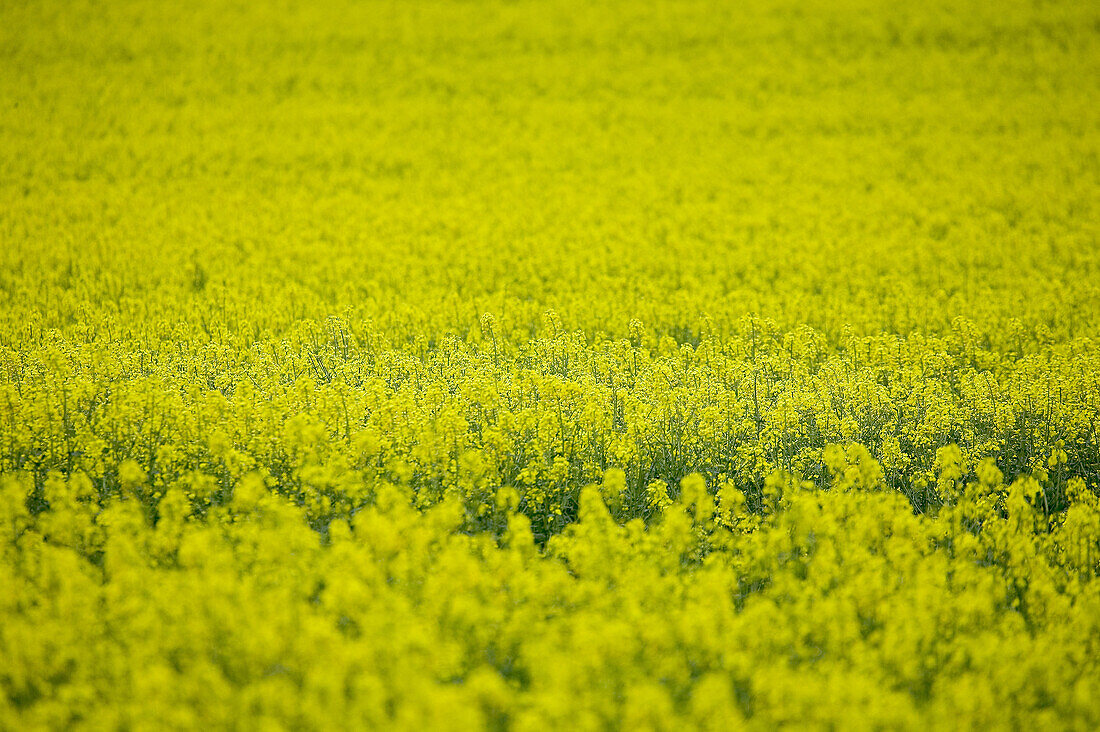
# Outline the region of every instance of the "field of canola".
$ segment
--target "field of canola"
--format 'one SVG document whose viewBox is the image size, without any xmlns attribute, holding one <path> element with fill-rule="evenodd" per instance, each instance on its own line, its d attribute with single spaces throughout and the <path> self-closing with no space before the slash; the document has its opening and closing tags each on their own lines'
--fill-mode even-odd
<svg viewBox="0 0 1100 732">
<path fill-rule="evenodd" d="M 871 0 L 615 2 L 449 0 L 282 2 L 36 2 L 0 4 L 0 729 L 541 729 L 932 728 L 1098 729 L 1100 712 L 1100 5 L 1070 0 L 892 3 Z"/>
</svg>

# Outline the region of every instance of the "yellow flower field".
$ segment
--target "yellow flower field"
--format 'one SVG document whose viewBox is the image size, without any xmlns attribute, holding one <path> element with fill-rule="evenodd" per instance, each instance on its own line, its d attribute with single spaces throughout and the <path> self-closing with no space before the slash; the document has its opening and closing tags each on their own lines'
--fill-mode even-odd
<svg viewBox="0 0 1100 732">
<path fill-rule="evenodd" d="M 898 3 L 869 0 L 656 1 L 382 0 L 253 3 L 40 1 L 0 3 L 0 729 L 776 729 L 1100 729 L 1100 5 L 1070 0 Z"/>
</svg>

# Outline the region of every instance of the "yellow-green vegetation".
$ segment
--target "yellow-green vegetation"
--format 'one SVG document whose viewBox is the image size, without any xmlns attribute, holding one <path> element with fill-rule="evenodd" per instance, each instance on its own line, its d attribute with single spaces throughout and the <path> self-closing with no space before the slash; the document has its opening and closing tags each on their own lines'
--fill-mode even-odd
<svg viewBox="0 0 1100 732">
<path fill-rule="evenodd" d="M 0 728 L 466 729 L 901 728 L 1100 729 L 1100 5 L 1072 0 L 899 3 L 872 1 L 501 2 L 444 0 L 242 3 L 117 1 L 0 3 Z"/>
</svg>

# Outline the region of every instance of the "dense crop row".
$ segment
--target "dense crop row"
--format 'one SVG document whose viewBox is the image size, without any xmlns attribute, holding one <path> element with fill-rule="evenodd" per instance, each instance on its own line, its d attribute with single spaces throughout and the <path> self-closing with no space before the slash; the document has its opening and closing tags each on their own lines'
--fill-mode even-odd
<svg viewBox="0 0 1100 732">
<path fill-rule="evenodd" d="M 540 549 L 511 489 L 498 489 L 489 517 L 501 534 L 467 534 L 457 498 L 418 513 L 401 487 L 380 483 L 377 500 L 349 521 L 335 521 L 324 538 L 308 527 L 303 510 L 271 493 L 257 476 L 237 483 L 232 501 L 199 521 L 189 518 L 185 486 L 172 486 L 160 500 L 155 528 L 141 509 L 148 487 L 135 470 L 121 499 L 100 510 L 88 479 L 51 480 L 45 488 L 52 507 L 32 518 L 21 503 L 29 486 L 9 477 L 3 486 L 4 672 L 8 725 L 62 726 L 76 720 L 95 726 L 326 726 L 337 720 L 357 726 L 565 728 L 681 726 L 727 729 L 740 723 L 973 727 L 1007 721 L 1085 728 L 1097 725 L 1100 601 L 1096 580 L 1100 503 L 1078 480 L 1069 482 L 1070 507 L 1052 530 L 1037 504 L 1043 488 L 1031 477 L 1005 487 L 995 466 L 983 462 L 974 481 L 961 482 L 957 452 L 941 453 L 941 486 L 953 502 L 934 519 L 914 516 L 864 449 L 830 451 L 831 482 L 821 488 L 777 476 L 766 483 L 763 504 L 751 510 L 742 491 L 726 484 L 714 499 L 699 476 L 690 476 L 648 529 L 638 520 L 619 526 L 607 509 L 622 495 L 623 475 L 613 472 L 581 494 L 580 520 Z"/>
<path fill-rule="evenodd" d="M 0 728 L 715 728 L 747 726 L 1100 728 L 1100 11 L 1084 3 L 679 2 L 675 3 L 332 2 L 284 5 L 15 3 L 0 7 L 0 665 Z"/>
<path fill-rule="evenodd" d="M 702 471 L 713 485 L 728 481 L 745 491 L 752 506 L 760 505 L 765 477 L 777 469 L 823 479 L 822 450 L 829 444 L 863 443 L 883 464 L 887 484 L 906 495 L 918 512 L 933 510 L 948 499 L 935 485 L 936 449 L 957 443 L 967 472 L 988 456 L 1011 476 L 1043 471 L 1043 507 L 1048 515 L 1065 510 L 1067 477 L 1100 475 L 1097 433 L 1100 357 L 1088 338 L 1047 347 L 1030 338 L 1007 353 L 991 350 L 969 322 L 959 319 L 945 336 L 850 336 L 838 347 L 808 327 L 780 334 L 770 321 L 744 317 L 733 335 L 698 335 L 696 345 L 654 336 L 635 321 L 633 338 L 595 340 L 564 329 L 550 311 L 535 338 L 509 340 L 497 335 L 494 316 L 486 315 L 474 337 L 394 348 L 383 337 L 334 318 L 324 325 L 300 324 L 293 338 L 279 343 L 197 344 L 206 354 L 188 353 L 183 339 L 161 351 L 117 354 L 93 341 L 73 348 L 11 349 L 6 357 L 9 379 L 2 391 L 8 427 L 0 453 L 3 469 L 37 475 L 32 502 L 41 506 L 44 480 L 53 471 L 88 475 L 102 501 L 121 494 L 124 469 L 141 472 L 151 516 L 158 496 L 181 481 L 199 514 L 229 501 L 234 483 L 256 471 L 271 478 L 272 489 L 301 503 L 318 529 L 373 502 L 379 480 L 409 485 L 420 508 L 453 493 L 463 499 L 470 529 L 486 528 L 483 515 L 497 486 L 514 485 L 541 541 L 577 516 L 579 490 L 613 466 L 626 471 L 620 518 L 649 517 L 656 483 L 674 487 L 687 474 Z"/>
</svg>

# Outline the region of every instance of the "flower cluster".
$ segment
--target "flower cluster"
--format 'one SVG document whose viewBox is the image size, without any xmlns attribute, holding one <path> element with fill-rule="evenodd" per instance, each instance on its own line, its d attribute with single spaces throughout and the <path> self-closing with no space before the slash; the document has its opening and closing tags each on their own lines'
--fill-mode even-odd
<svg viewBox="0 0 1100 732">
<path fill-rule="evenodd" d="M 615 520 L 626 481 L 618 469 L 580 491 L 579 519 L 541 548 L 512 488 L 499 488 L 488 511 L 500 533 L 469 534 L 460 497 L 454 495 L 423 511 L 403 486 L 382 481 L 373 504 L 317 533 L 304 506 L 271 492 L 259 474 L 248 474 L 204 520 L 190 515 L 183 486 L 170 487 L 150 516 L 141 497 L 151 489 L 137 480 L 103 504 L 84 474 L 47 480 L 49 508 L 33 514 L 24 503 L 33 480 L 26 474 L 7 475 L 0 491 L 0 565 L 4 573 L 0 724 L 11 727 L 140 726 L 155 706 L 168 726 L 234 726 L 241 720 L 284 727 L 365 726 L 504 727 L 708 726 L 805 724 L 904 727 L 1011 724 L 1091 728 L 1100 722 L 1100 500 L 1079 479 L 1068 482 L 1069 509 L 1048 519 L 1040 483 L 1029 475 L 1007 485 L 991 460 L 981 463 L 976 480 L 961 480 L 947 457 L 940 473 L 956 500 L 936 516 L 914 514 L 906 498 L 885 484 L 881 467 L 861 445 L 826 450 L 830 479 L 822 484 L 780 471 L 768 476 L 765 502 L 755 513 L 726 487 L 716 502 L 701 475 L 684 477 L 676 500 L 658 502 L 650 519 Z"/>
</svg>

